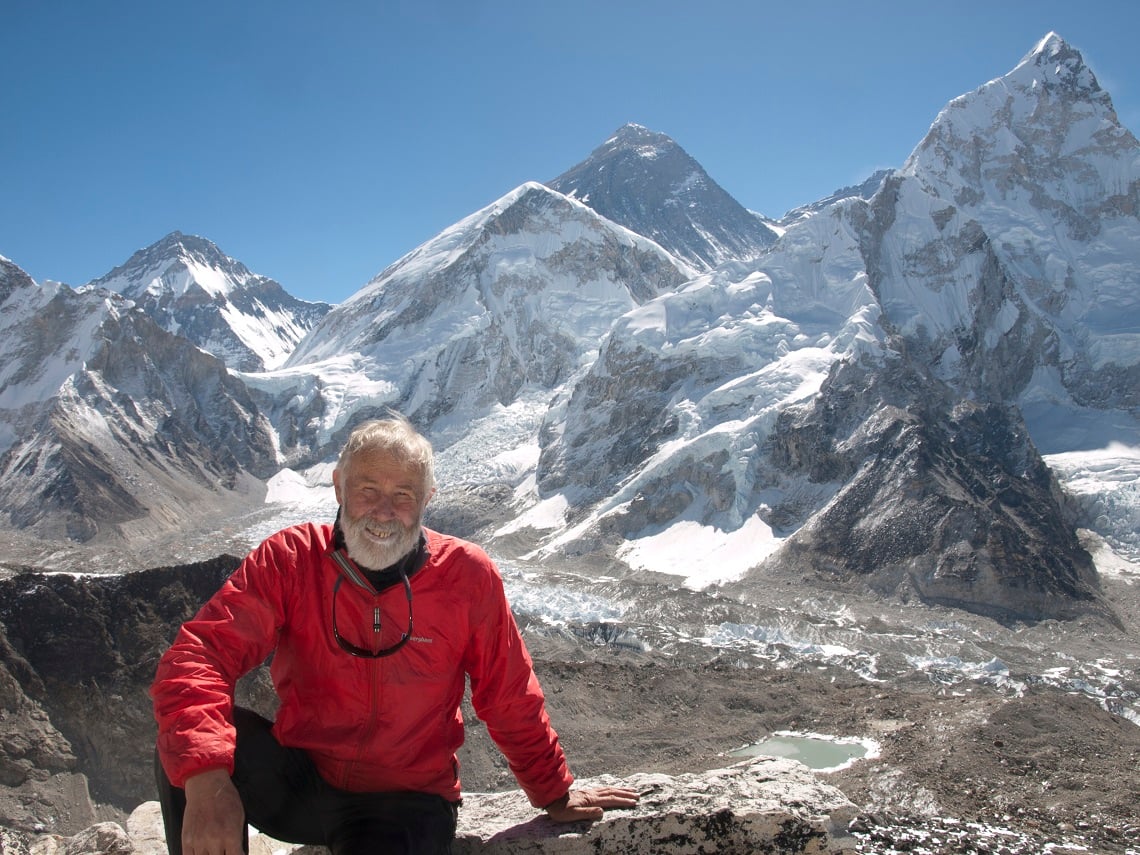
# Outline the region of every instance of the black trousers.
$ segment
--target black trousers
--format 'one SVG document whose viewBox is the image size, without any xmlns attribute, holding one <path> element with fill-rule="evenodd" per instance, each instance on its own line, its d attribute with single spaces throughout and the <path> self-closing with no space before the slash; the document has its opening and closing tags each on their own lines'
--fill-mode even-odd
<svg viewBox="0 0 1140 855">
<path fill-rule="evenodd" d="M 335 789 L 322 779 L 304 750 L 282 747 L 269 730 L 272 722 L 248 710 L 235 707 L 234 718 L 238 736 L 233 779 L 246 812 L 246 822 L 271 837 L 288 843 L 325 845 L 336 855 L 447 855 L 455 835 L 458 805 L 437 795 L 413 792 L 357 793 Z M 186 793 L 171 784 L 156 756 L 156 777 L 169 854 L 182 855 L 181 836 Z"/>
</svg>

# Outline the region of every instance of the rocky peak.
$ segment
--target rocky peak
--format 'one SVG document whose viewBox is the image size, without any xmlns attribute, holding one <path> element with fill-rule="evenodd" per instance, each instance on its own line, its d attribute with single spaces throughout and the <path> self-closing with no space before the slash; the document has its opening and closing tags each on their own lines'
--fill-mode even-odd
<svg viewBox="0 0 1140 855">
<path fill-rule="evenodd" d="M 124 296 L 135 297 L 153 283 L 148 278 L 172 267 L 198 265 L 230 274 L 236 280 L 248 278 L 251 274 L 244 264 L 227 256 L 212 242 L 205 238 L 174 231 L 153 244 L 135 252 L 129 260 L 92 284 L 100 285 L 114 281 L 125 279 L 130 283 L 128 287 L 117 288 Z M 214 285 L 216 283 L 200 283 L 198 287 Z"/>
<path fill-rule="evenodd" d="M 1051 33 L 1009 73 L 949 102 L 903 167 L 904 174 L 917 176 L 929 192 L 960 207 L 973 208 L 986 199 L 991 205 L 997 198 L 1014 206 L 1064 214 L 1064 208 L 1072 209 L 1074 237 L 1083 239 L 1096 231 L 1089 203 L 1099 204 L 1104 196 L 1125 196 L 1136 212 L 1135 170 L 1106 170 L 1106 163 L 1136 148 L 1136 138 L 1120 124 L 1108 94 L 1103 90 L 1077 50 Z"/>
<path fill-rule="evenodd" d="M 590 157 L 547 184 L 551 187 L 588 205 L 601 215 L 657 242 L 665 249 L 701 269 L 708 270 L 729 259 L 745 259 L 757 256 L 775 241 L 776 234 L 714 182 L 700 165 L 669 137 L 635 124 L 626 124 L 592 153 Z"/>
<path fill-rule="evenodd" d="M 0 306 L 15 293 L 26 288 L 34 287 L 35 283 L 28 274 L 10 260 L 0 256 Z"/>
<path fill-rule="evenodd" d="M 892 329 L 908 338 L 912 352 L 921 347 L 942 378 L 961 383 L 968 394 L 1003 400 L 1040 393 L 1055 402 L 1066 396 L 1084 407 L 1135 407 L 1140 395 L 1140 323 L 1133 285 L 1140 272 L 1133 247 L 1140 208 L 1140 143 L 1118 120 L 1110 100 L 1076 50 L 1051 33 L 1008 74 L 950 102 L 872 208 L 871 238 L 864 250 L 871 262 L 868 272 Z M 908 253 L 880 253 L 887 231 L 895 243 L 903 234 L 913 249 Z"/>
<path fill-rule="evenodd" d="M 606 160 L 613 157 L 616 152 L 627 151 L 647 159 L 674 156 L 680 151 L 680 147 L 669 137 L 662 133 L 656 132 L 636 123 L 628 123 L 616 131 L 611 137 L 591 154 L 591 159 Z"/>
<path fill-rule="evenodd" d="M 1036 80 L 1046 87 L 1066 89 L 1072 96 L 1092 99 L 1107 95 L 1101 88 L 1090 68 L 1086 65 L 1080 52 L 1069 44 L 1055 32 L 1050 32 L 1024 57 L 1017 69 L 1025 69 L 1030 81 Z M 1018 74 L 1016 69 L 1010 76 Z"/>
<path fill-rule="evenodd" d="M 250 272 L 244 264 L 226 255 L 210 240 L 174 231 L 148 247 L 136 251 L 127 262 L 88 285 L 111 289 L 134 301 L 163 328 L 180 335 L 226 362 L 228 367 L 245 371 L 257 371 L 282 364 L 306 332 L 329 310 L 326 304 L 305 302 L 290 296 L 276 281 Z"/>
</svg>

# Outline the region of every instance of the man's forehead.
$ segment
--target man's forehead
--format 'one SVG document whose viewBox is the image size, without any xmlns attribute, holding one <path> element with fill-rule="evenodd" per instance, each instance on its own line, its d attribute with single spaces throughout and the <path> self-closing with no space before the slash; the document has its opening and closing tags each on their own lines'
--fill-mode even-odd
<svg viewBox="0 0 1140 855">
<path fill-rule="evenodd" d="M 364 480 L 383 480 L 402 479 L 417 485 L 422 481 L 422 473 L 419 466 L 405 456 L 383 449 L 366 449 L 359 451 L 350 458 L 348 465 L 349 475 Z"/>
</svg>

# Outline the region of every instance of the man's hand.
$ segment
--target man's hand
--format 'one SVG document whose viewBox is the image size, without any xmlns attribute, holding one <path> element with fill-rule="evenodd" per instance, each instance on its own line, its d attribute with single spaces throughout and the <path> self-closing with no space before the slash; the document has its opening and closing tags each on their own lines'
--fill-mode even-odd
<svg viewBox="0 0 1140 855">
<path fill-rule="evenodd" d="M 183 855 L 242 855 L 244 840 L 244 811 L 239 794 L 225 769 L 212 769 L 188 778 L 185 783 L 186 803 L 182 832 Z"/>
<path fill-rule="evenodd" d="M 638 801 L 639 795 L 636 791 L 615 787 L 601 787 L 603 788 L 572 790 L 560 799 L 546 806 L 547 815 L 555 822 L 593 821 L 602 818 L 605 808 L 620 808 L 633 807 Z"/>
</svg>

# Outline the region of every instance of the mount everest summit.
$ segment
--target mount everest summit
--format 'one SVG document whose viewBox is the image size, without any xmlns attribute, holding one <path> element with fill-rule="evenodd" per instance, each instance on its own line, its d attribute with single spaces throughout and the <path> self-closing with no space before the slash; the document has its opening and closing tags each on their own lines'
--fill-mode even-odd
<svg viewBox="0 0 1140 855">
<path fill-rule="evenodd" d="M 743 209 L 669 138 L 631 124 L 549 184 L 526 183 L 403 257 L 336 308 L 294 301 L 201 238 L 171 235 L 85 288 L 33 283 L 10 261 L 0 273 L 0 321 L 6 328 L 0 377 L 0 465 L 7 526 L 33 536 L 96 543 L 168 534 L 259 503 L 268 482 L 285 470 L 316 483 L 351 425 L 392 406 L 411 416 L 436 442 L 443 484 L 439 513 L 518 559 L 574 559 L 634 576 L 664 574 L 750 596 L 775 577 L 810 577 L 1019 620 L 1105 612 L 1092 560 L 1076 533 L 1089 528 L 1132 561 L 1140 557 L 1136 398 L 1140 384 L 1140 148 L 1077 51 L 1051 33 L 1007 75 L 949 103 L 902 167 L 773 222 Z M 1106 453 L 1102 469 L 1065 455 Z"/>
<path fill-rule="evenodd" d="M 548 183 L 552 189 L 583 202 L 605 217 L 654 240 L 671 253 L 703 271 L 729 260 L 747 260 L 759 256 L 776 240 L 777 230 L 743 207 L 709 177 L 703 168 L 669 137 L 632 123 L 620 129 L 584 161 Z"/>
</svg>

